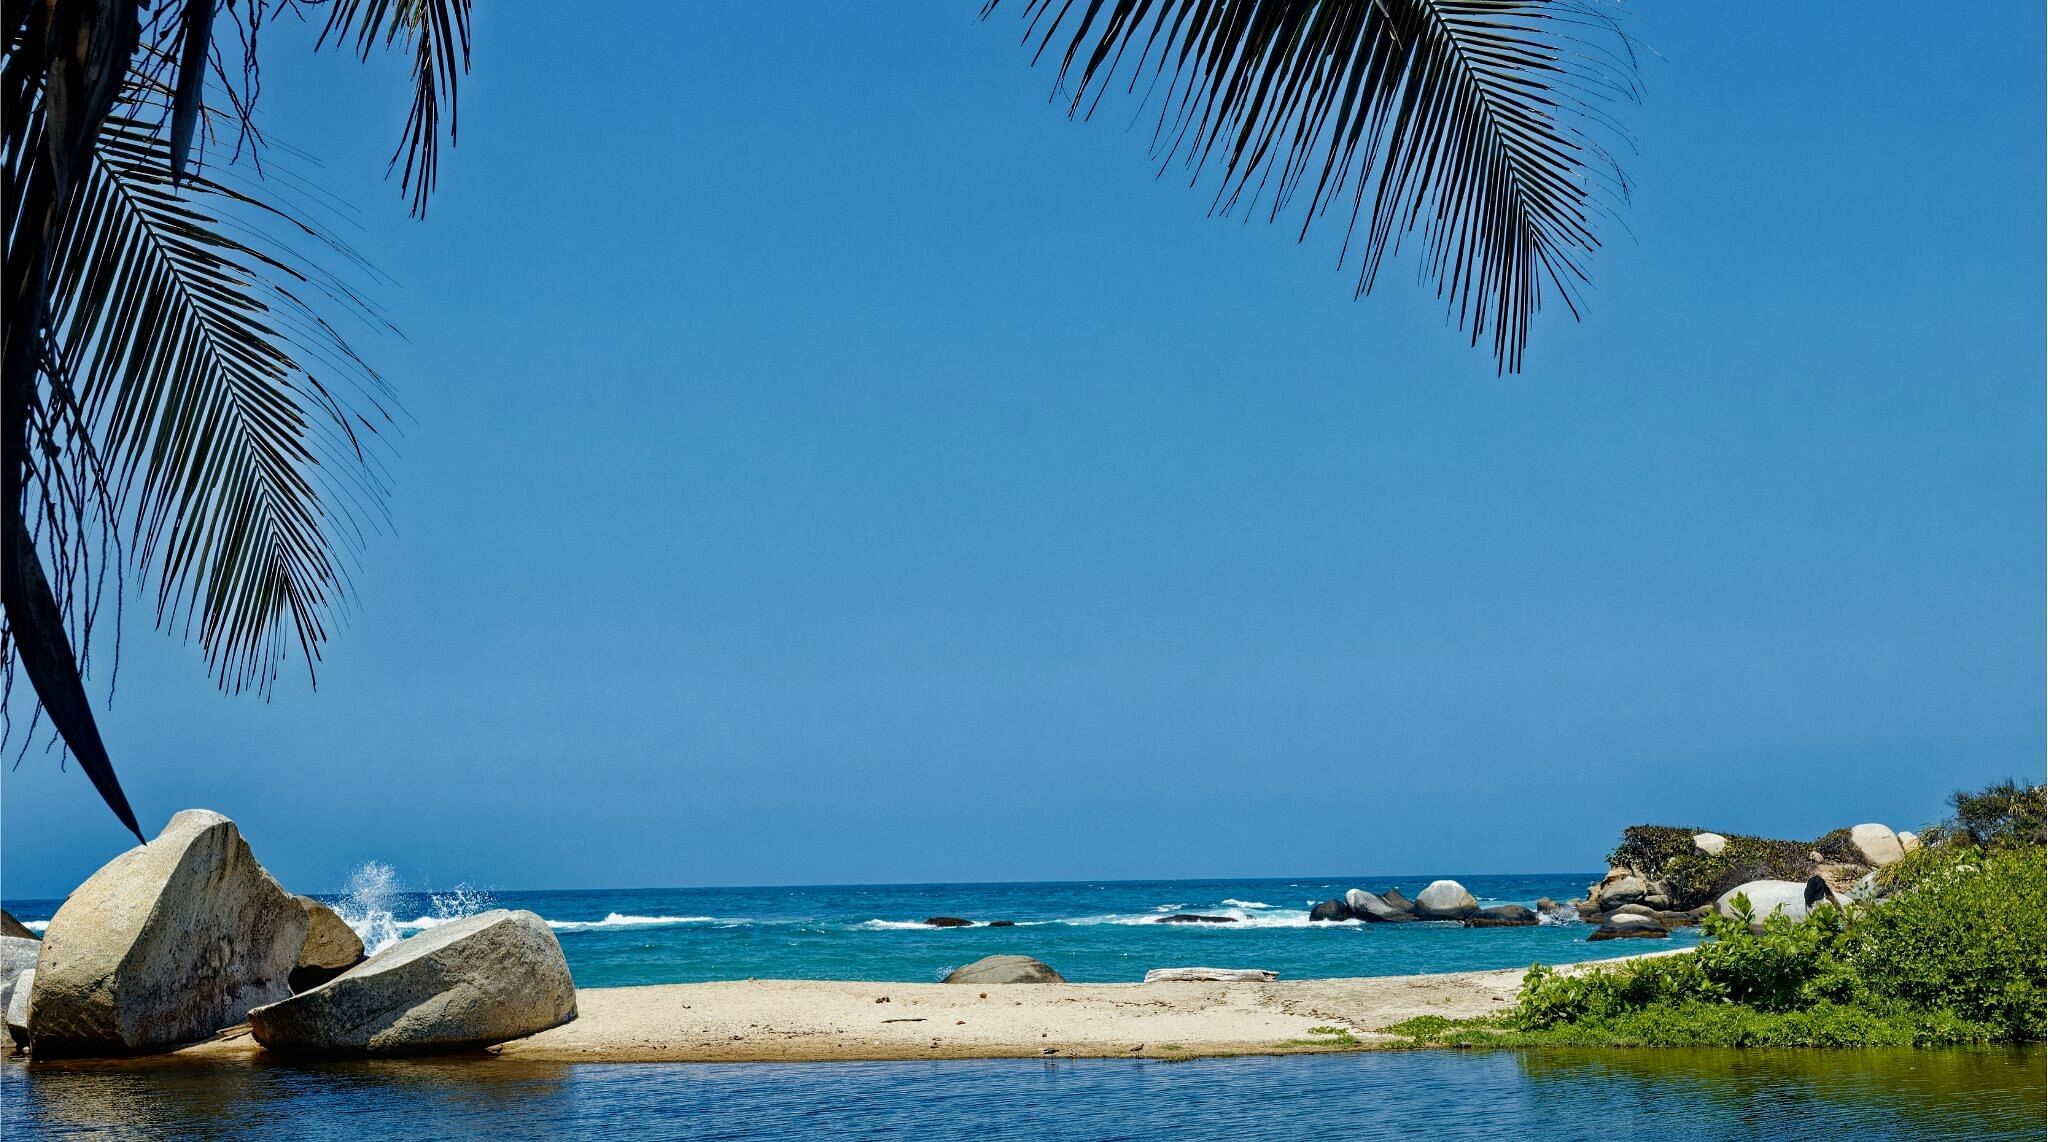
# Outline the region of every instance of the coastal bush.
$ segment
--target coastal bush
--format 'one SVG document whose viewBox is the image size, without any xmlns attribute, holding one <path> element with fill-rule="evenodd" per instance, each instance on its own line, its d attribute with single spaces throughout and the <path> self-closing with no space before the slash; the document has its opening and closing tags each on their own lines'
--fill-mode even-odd
<svg viewBox="0 0 2048 1142">
<path fill-rule="evenodd" d="M 1831 1047 L 1905 1045 L 1940 1046 L 2041 1040 L 2047 971 L 2048 851 L 2032 845 L 1987 852 L 1959 843 L 1914 853 L 1889 880 L 1890 897 L 1846 911 L 1824 903 L 1799 923 L 1776 913 L 1758 925 L 1745 899 L 1737 898 L 1734 918 L 1707 915 L 1701 923 L 1708 940 L 1690 954 L 1643 958 L 1596 970 L 1562 971 L 1537 964 L 1526 976 L 1514 1009 L 1480 1021 L 1414 1020 L 1390 1029 L 1421 1044 Z"/>
<path fill-rule="evenodd" d="M 1650 878 L 1665 880 L 1672 890 L 1673 908 L 1688 909 L 1709 903 L 1731 888 L 1758 879 L 1803 880 L 1813 872 L 1812 846 L 1797 842 L 1740 834 L 1727 835 L 1723 852 L 1711 856 L 1698 850 L 1692 839 L 1701 829 L 1638 824 L 1624 829 L 1622 842 L 1609 856 L 1610 865 L 1637 868 Z"/>
<path fill-rule="evenodd" d="M 1935 838 L 1966 842 L 1979 848 L 1993 849 L 2016 845 L 2040 846 L 2048 842 L 2048 788 L 2040 784 L 2021 785 L 2009 779 L 1976 792 L 1957 791 L 1948 798 L 1953 816 L 1931 832 Z"/>
</svg>

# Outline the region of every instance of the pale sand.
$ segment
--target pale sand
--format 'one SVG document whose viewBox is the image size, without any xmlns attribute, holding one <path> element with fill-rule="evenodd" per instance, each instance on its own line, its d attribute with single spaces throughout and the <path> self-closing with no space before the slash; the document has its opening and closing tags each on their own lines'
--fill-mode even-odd
<svg viewBox="0 0 2048 1142">
<path fill-rule="evenodd" d="M 1403 976 L 1245 983 L 969 985 L 760 980 L 578 990 L 578 1017 L 563 1026 L 488 1049 L 502 1058 L 544 1062 L 809 1061 L 1051 1057 L 1183 1058 L 1221 1055 L 1304 1053 L 1406 1044 L 1382 1029 L 1420 1015 L 1463 1018 L 1500 1012 L 1513 1004 L 1524 969 Z M 193 1060 L 254 1057 L 259 1049 L 243 1027 L 174 1053 Z M 1582 970 L 1621 961 L 1608 959 L 1566 970 Z"/>
</svg>

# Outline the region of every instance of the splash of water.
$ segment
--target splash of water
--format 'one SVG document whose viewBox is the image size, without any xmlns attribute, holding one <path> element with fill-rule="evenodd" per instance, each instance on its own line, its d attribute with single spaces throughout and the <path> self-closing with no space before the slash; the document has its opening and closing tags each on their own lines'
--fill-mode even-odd
<svg viewBox="0 0 2048 1142">
<path fill-rule="evenodd" d="M 397 942 L 401 937 L 392 909 L 401 890 L 395 870 L 390 865 L 368 860 L 350 874 L 342 894 L 335 906 L 335 911 L 363 941 L 366 954 L 373 955 Z"/>
<path fill-rule="evenodd" d="M 448 892 L 431 894 L 431 900 L 437 922 L 443 922 L 481 913 L 492 908 L 495 902 L 491 894 L 464 881 Z"/>
</svg>

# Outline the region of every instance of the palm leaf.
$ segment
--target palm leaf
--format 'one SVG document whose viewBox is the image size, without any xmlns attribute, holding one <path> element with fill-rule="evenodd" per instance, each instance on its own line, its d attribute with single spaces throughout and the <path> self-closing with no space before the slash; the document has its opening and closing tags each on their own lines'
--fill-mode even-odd
<svg viewBox="0 0 2048 1142">
<path fill-rule="evenodd" d="M 403 41 L 413 54 L 414 98 L 401 142 L 390 163 L 395 170 L 403 158 L 401 188 L 412 193 L 414 215 L 423 215 L 438 174 L 438 146 L 444 108 L 449 142 L 453 146 L 457 131 L 457 77 L 469 69 L 471 37 L 471 0 L 333 0 L 318 45 L 324 47 L 331 39 L 338 45 L 353 41 L 354 50 L 365 60 L 380 42 L 387 47 Z"/>
<path fill-rule="evenodd" d="M 1421 270 L 1475 345 L 1489 333 L 1499 369 L 1519 372 L 1531 318 L 1549 292 L 1579 315 L 1588 257 L 1600 244 L 1594 227 L 1627 195 L 1627 182 L 1601 139 L 1621 135 L 1609 107 L 1637 96 L 1629 42 L 1598 8 L 1580 0 L 1089 0 L 1024 0 L 1027 40 L 1059 56 L 1055 93 L 1066 92 L 1069 115 L 1088 116 L 1118 79 L 1158 107 L 1152 141 L 1163 170 L 1178 159 L 1197 183 L 1212 163 L 1221 167 L 1215 211 L 1253 210 L 1262 197 L 1277 220 L 1305 194 L 1300 236 L 1332 209 L 1349 217 L 1339 264 L 1358 246 L 1357 296 L 1369 292 L 1387 255 L 1410 233 L 1422 241 Z"/>
<path fill-rule="evenodd" d="M 390 420 L 389 393 L 322 310 L 372 314 L 340 277 L 319 270 L 298 253 L 320 233 L 273 201 L 257 199 L 209 174 L 172 182 L 169 145 L 138 106 L 109 117 L 73 207 L 53 247 L 51 329 L 66 364 L 57 384 L 73 393 L 139 571 L 155 580 L 158 623 L 196 629 L 202 652 L 225 689 L 267 689 L 291 645 L 300 647 L 311 671 L 348 587 L 346 560 L 382 507 L 382 473 L 367 445 Z"/>
</svg>

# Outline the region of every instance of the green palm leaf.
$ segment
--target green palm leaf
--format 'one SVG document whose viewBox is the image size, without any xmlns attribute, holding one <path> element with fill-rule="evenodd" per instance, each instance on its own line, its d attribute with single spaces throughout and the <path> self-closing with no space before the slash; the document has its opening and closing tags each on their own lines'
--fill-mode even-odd
<svg viewBox="0 0 2048 1142">
<path fill-rule="evenodd" d="M 1369 292 L 1385 259 L 1409 233 L 1421 238 L 1421 270 L 1475 345 L 1488 334 L 1500 369 L 1519 371 L 1532 317 L 1550 293 L 1578 316 L 1597 221 L 1627 196 L 1627 183 L 1601 138 L 1620 135 L 1609 107 L 1635 97 L 1634 62 L 1626 39 L 1593 5 L 1572 0 L 1089 0 L 1024 0 L 1028 39 L 1059 56 L 1056 91 L 1067 90 L 1070 115 L 1089 115 L 1118 79 L 1158 107 L 1152 140 L 1163 169 L 1178 158 L 1197 183 L 1212 163 L 1221 167 L 1216 211 L 1254 210 L 1262 196 L 1273 219 L 1305 197 L 1301 234 L 1332 209 L 1348 217 L 1341 261 L 1359 247 L 1358 295 Z"/>
</svg>

